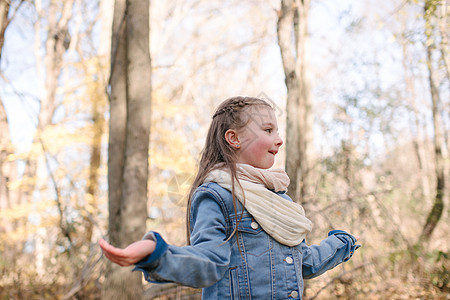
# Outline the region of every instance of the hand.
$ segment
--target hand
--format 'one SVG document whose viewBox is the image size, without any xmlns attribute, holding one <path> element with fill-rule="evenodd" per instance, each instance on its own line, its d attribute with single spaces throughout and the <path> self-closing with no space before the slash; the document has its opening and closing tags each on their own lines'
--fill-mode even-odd
<svg viewBox="0 0 450 300">
<path fill-rule="evenodd" d="M 128 246 L 124 249 L 114 247 L 104 240 L 100 238 L 99 244 L 105 256 L 111 261 L 121 266 L 129 266 L 134 264 L 138 262 L 143 259 L 154 251 L 156 246 L 156 242 L 151 240 L 140 240 L 133 243 Z"/>
</svg>

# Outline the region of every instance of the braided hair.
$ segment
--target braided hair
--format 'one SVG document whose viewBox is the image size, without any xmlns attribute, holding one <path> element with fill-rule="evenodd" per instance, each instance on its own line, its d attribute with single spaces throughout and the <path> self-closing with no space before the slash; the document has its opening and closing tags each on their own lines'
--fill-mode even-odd
<svg viewBox="0 0 450 300">
<path fill-rule="evenodd" d="M 244 113 L 249 107 L 260 106 L 265 106 L 273 109 L 269 103 L 261 99 L 253 97 L 246 97 L 238 96 L 226 100 L 220 104 L 213 115 L 211 124 L 207 136 L 204 149 L 201 154 L 201 158 L 199 164 L 199 170 L 190 189 L 187 205 L 187 216 L 186 220 L 187 236 L 187 243 L 190 244 L 190 210 L 192 201 L 192 197 L 195 191 L 204 181 L 208 174 L 216 168 L 219 164 L 229 169 L 232 177 L 232 189 L 233 205 L 236 213 L 236 200 L 234 194 L 235 187 L 234 182 L 238 182 L 236 172 L 236 149 L 229 144 L 224 137 L 227 130 L 232 129 L 237 131 L 243 128 L 250 121 L 249 114 Z"/>
</svg>

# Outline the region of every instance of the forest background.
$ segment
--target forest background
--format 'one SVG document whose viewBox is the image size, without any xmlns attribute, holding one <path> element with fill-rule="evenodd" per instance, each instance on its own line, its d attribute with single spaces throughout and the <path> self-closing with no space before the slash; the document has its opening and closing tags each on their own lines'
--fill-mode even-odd
<svg viewBox="0 0 450 300">
<path fill-rule="evenodd" d="M 307 281 L 305 299 L 450 299 L 449 226 L 449 163 L 450 95 L 448 45 L 449 1 L 385 1 L 292 1 L 297 8 L 306 4 L 307 14 L 294 17 L 295 32 L 307 24 L 307 36 L 292 53 L 306 63 L 300 77 L 309 87 L 311 105 L 308 115 L 311 124 L 308 160 L 315 176 L 308 179 L 308 190 L 299 193 L 308 215 L 316 225 L 308 238 L 308 244 L 319 243 L 330 229 L 340 228 L 361 236 L 362 247 L 351 261 L 315 279 Z M 112 84 L 111 53 L 115 54 L 114 5 L 125 1 L 1 0 L 0 5 L 1 80 L 0 85 L 0 297 L 6 299 L 95 299 L 105 297 L 105 276 L 110 270 L 98 246 L 98 238 L 111 236 L 108 181 L 110 145 Z M 235 95 L 262 96 L 274 105 L 280 125 L 280 132 L 286 143 L 278 155 L 276 165 L 283 168 L 289 160 L 289 112 L 286 106 L 292 91 L 285 73 L 288 68 L 280 37 L 281 20 L 288 1 L 229 0 L 225 1 L 171 1 L 153 0 L 149 15 L 151 71 L 151 107 L 146 110 L 149 123 L 147 194 L 141 193 L 147 208 L 142 230 L 157 230 L 170 242 L 179 246 L 185 243 L 185 194 L 194 173 L 212 113 L 221 101 Z M 125 270 L 121 285 L 107 285 L 112 290 L 128 285 L 129 268 Z M 145 297 L 151 299 L 153 286 L 144 282 Z M 189 293 L 176 288 L 173 293 Z"/>
</svg>

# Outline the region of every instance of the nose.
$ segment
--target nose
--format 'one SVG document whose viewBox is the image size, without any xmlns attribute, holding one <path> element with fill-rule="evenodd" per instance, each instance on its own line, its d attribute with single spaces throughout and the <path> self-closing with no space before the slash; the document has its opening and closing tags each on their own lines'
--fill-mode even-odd
<svg viewBox="0 0 450 300">
<path fill-rule="evenodd" d="M 283 141 L 279 134 L 277 132 L 277 139 L 275 141 L 275 145 L 279 147 L 283 144 Z"/>
</svg>

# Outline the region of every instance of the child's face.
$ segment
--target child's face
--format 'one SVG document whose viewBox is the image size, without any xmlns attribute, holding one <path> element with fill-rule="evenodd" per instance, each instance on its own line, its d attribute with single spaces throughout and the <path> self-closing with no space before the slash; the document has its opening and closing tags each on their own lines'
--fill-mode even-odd
<svg viewBox="0 0 450 300">
<path fill-rule="evenodd" d="M 267 169 L 273 166 L 275 160 L 275 156 L 283 142 L 278 133 L 278 129 L 277 120 L 273 110 L 269 107 L 263 106 L 255 106 L 248 109 L 244 113 L 248 114 L 249 121 L 245 127 L 239 131 L 238 136 L 240 144 L 240 147 L 237 152 L 238 159 L 237 160 L 238 163 L 248 164 L 256 168 Z"/>
</svg>

